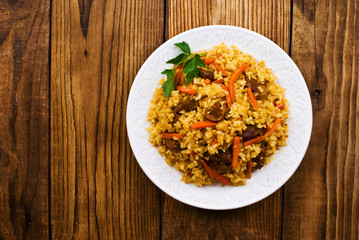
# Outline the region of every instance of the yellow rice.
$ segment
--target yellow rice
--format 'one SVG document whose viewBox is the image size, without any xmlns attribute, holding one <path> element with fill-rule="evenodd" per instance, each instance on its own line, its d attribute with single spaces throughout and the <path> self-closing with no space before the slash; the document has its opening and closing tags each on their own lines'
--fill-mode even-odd
<svg viewBox="0 0 359 240">
<path fill-rule="evenodd" d="M 245 74 L 248 79 L 256 80 L 260 84 L 264 84 L 268 87 L 269 93 L 267 99 L 258 101 L 260 108 L 255 110 L 249 99 L 246 86 L 245 75 L 241 74 L 235 83 L 235 100 L 226 119 L 218 123 L 216 127 L 196 130 L 191 128 L 190 125 L 197 122 L 206 120 L 204 116 L 205 109 L 220 99 L 225 102 L 225 92 L 220 84 L 205 84 L 203 79 L 199 77 L 192 81 L 197 87 L 194 97 L 200 103 L 196 111 L 187 112 L 182 114 L 176 123 L 172 123 L 174 116 L 173 108 L 190 97 L 189 95 L 182 93 L 177 90 L 172 91 L 171 95 L 165 99 L 161 87 L 165 79 L 160 80 L 160 86 L 155 90 L 148 115 L 148 121 L 152 124 L 149 128 L 149 139 L 153 146 L 158 147 L 159 153 L 164 156 L 167 163 L 183 173 L 182 180 L 186 183 L 193 183 L 198 186 L 209 185 L 216 182 L 203 167 L 201 160 L 208 154 L 217 154 L 219 149 L 226 150 L 232 145 L 234 137 L 241 135 L 248 125 L 254 125 L 260 128 L 271 127 L 277 118 L 281 119 L 280 124 L 273 134 L 265 139 L 266 145 L 265 149 L 266 153 L 265 164 L 271 162 L 271 157 L 280 146 L 285 146 L 288 128 L 286 121 L 288 117 L 288 102 L 284 95 L 284 89 L 275 82 L 276 78 L 270 69 L 265 67 L 264 61 L 259 62 L 250 55 L 241 51 L 234 46 L 229 48 L 223 43 L 210 50 L 203 50 L 198 53 L 205 53 L 204 58 L 211 58 L 221 54 L 220 58 L 215 61 L 230 74 L 226 77 L 211 64 L 205 67 L 214 72 L 215 79 L 224 79 L 224 84 L 228 87 L 230 76 L 244 63 L 249 63 L 249 67 L 245 70 Z M 231 164 L 221 164 L 209 165 L 213 170 L 227 179 L 235 186 L 246 184 L 246 170 L 248 161 L 255 158 L 261 152 L 260 143 L 254 144 L 244 147 L 242 139 L 238 159 L 238 168 L 233 168 Z M 184 138 L 179 140 L 182 151 L 175 155 L 166 147 L 160 134 L 165 132 L 174 132 L 182 134 Z M 273 104 L 274 100 L 276 105 L 285 104 L 285 109 L 281 110 Z M 210 143 L 217 137 L 218 143 L 212 147 Z M 179 85 L 186 85 L 183 76 Z M 195 154 L 191 157 L 191 152 Z"/>
</svg>

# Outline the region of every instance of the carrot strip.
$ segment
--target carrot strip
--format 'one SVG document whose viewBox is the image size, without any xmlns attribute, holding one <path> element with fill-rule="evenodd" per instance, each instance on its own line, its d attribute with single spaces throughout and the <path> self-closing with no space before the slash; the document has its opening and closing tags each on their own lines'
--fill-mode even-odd
<svg viewBox="0 0 359 240">
<path fill-rule="evenodd" d="M 175 84 L 175 86 L 178 86 L 180 78 L 182 74 L 183 70 L 182 68 L 178 68 L 177 66 L 177 69 L 174 80 Z"/>
<path fill-rule="evenodd" d="M 228 72 L 219 65 L 218 63 L 214 62 L 213 61 L 213 65 L 218 69 L 216 70 L 223 72 L 223 74 L 227 75 L 228 77 Z"/>
<path fill-rule="evenodd" d="M 228 88 L 224 85 L 221 87 L 225 90 L 225 94 L 228 107 L 231 108 L 232 103 L 231 96 L 230 96 Z"/>
<path fill-rule="evenodd" d="M 249 140 L 245 142 L 244 141 L 244 146 L 248 146 L 252 144 L 258 143 L 262 141 L 273 133 L 279 125 L 281 120 L 282 119 L 278 118 L 275 121 L 275 122 L 272 127 L 268 130 L 267 131 L 263 136 L 259 136 Z"/>
<path fill-rule="evenodd" d="M 252 160 L 249 160 L 247 164 L 246 174 L 246 178 L 251 179 L 251 175 L 252 169 L 254 164 L 253 164 Z"/>
<path fill-rule="evenodd" d="M 284 110 L 285 109 L 285 105 L 284 104 L 280 104 L 275 107 L 277 107 L 281 110 Z"/>
<path fill-rule="evenodd" d="M 218 80 L 213 81 L 210 83 L 216 83 L 220 84 L 224 83 L 224 79 L 220 79 Z"/>
<path fill-rule="evenodd" d="M 176 133 L 161 133 L 161 138 L 166 139 L 172 139 L 174 137 L 181 139 L 184 137 L 182 134 Z"/>
<path fill-rule="evenodd" d="M 214 63 L 217 58 L 215 57 L 211 58 L 207 58 L 202 61 L 207 65 Z"/>
<path fill-rule="evenodd" d="M 178 86 L 175 88 L 181 92 L 186 93 L 184 94 L 194 95 L 196 91 L 197 90 L 181 86 Z"/>
<path fill-rule="evenodd" d="M 212 147 L 214 147 L 218 142 L 217 138 L 214 138 L 211 144 Z"/>
<path fill-rule="evenodd" d="M 221 56 L 222 58 L 222 55 L 218 53 L 217 52 L 216 56 L 218 60 Z"/>
<path fill-rule="evenodd" d="M 230 78 L 229 83 L 229 90 L 232 101 L 233 102 L 235 101 L 235 97 L 234 84 L 237 79 L 242 72 L 246 69 L 247 69 L 249 65 L 248 63 L 245 63 L 235 71 Z"/>
<path fill-rule="evenodd" d="M 233 168 L 237 168 L 238 166 L 238 157 L 240 142 L 240 137 L 236 136 L 235 138 L 234 136 L 233 143 L 233 153 L 232 164 Z"/>
<path fill-rule="evenodd" d="M 270 129 L 263 135 L 264 137 L 265 138 L 271 135 L 276 129 L 279 125 L 281 120 L 280 118 L 277 118 L 271 129 Z"/>
<path fill-rule="evenodd" d="M 258 136 L 249 140 L 244 142 L 244 145 L 245 147 L 250 145 L 253 144 L 258 143 L 265 139 L 264 136 L 264 135 L 262 136 Z"/>
<path fill-rule="evenodd" d="M 208 79 L 205 79 L 204 82 L 206 85 L 210 84 L 212 82 Z"/>
<path fill-rule="evenodd" d="M 218 174 L 208 166 L 205 162 L 206 161 L 201 160 L 202 163 L 205 169 L 209 174 L 211 176 L 218 181 L 224 184 L 225 185 L 229 185 L 230 183 L 230 181 L 226 178 Z"/>
<path fill-rule="evenodd" d="M 254 95 L 250 87 L 246 88 L 248 89 L 248 94 L 251 101 L 254 107 L 257 109 L 259 108 L 259 104 L 256 100 Z"/>
<path fill-rule="evenodd" d="M 217 122 L 207 121 L 201 121 L 203 122 L 199 122 L 191 124 L 191 128 L 194 129 L 200 129 L 208 127 L 213 127 L 217 125 Z"/>
</svg>

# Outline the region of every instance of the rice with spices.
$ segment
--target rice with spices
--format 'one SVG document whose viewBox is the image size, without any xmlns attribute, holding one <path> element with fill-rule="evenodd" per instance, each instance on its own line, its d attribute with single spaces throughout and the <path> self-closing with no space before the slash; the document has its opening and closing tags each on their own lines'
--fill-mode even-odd
<svg viewBox="0 0 359 240">
<path fill-rule="evenodd" d="M 194 96 L 175 89 L 166 99 L 160 86 L 155 91 L 148 114 L 148 120 L 152 125 L 148 128 L 149 139 L 153 146 L 158 147 L 159 153 L 164 156 L 167 163 L 183 173 L 182 180 L 186 183 L 193 183 L 198 186 L 209 185 L 219 180 L 215 174 L 228 180 L 231 185 L 237 186 L 246 184 L 246 178 L 250 178 L 252 172 L 262 167 L 270 162 L 273 154 L 282 146 L 286 145 L 288 127 L 286 123 L 289 114 L 288 107 L 288 102 L 284 95 L 284 89 L 275 82 L 276 78 L 270 69 L 266 68 L 263 61 L 259 62 L 254 58 L 233 46 L 229 48 L 223 43 L 210 50 L 200 51 L 202 59 L 215 59 L 213 63 L 206 64 L 200 71 L 213 72 L 213 78 L 210 83 L 200 76 L 193 79 L 193 84 L 187 85 L 185 79 L 185 73 L 180 76 L 178 84 L 195 90 Z M 227 92 L 222 85 L 230 89 L 230 79 L 234 72 L 244 64 L 248 64 L 247 68 L 240 74 L 234 83 L 234 100 L 232 96 L 230 107 L 226 98 Z M 239 165 L 234 165 L 233 150 L 234 137 L 240 137 L 237 161 Z M 216 126 L 194 129 L 191 124 L 205 122 L 215 122 Z M 249 96 L 250 89 L 260 108 L 255 108 Z M 176 133 L 181 137 L 164 138 L 162 133 Z M 219 121 L 210 121 L 211 111 L 217 113 Z M 193 105 L 180 109 L 184 103 Z M 280 123 L 276 128 L 271 130 L 277 121 Z M 212 82 L 221 79 L 224 83 Z M 160 84 L 164 83 L 165 79 L 161 79 Z M 224 71 L 219 70 L 218 64 Z M 220 180 L 223 184 L 228 184 Z"/>
</svg>

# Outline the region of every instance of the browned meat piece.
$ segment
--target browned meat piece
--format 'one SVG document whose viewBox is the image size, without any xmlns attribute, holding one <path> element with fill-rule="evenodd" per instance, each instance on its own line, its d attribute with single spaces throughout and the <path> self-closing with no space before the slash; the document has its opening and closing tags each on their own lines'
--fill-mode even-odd
<svg viewBox="0 0 359 240">
<path fill-rule="evenodd" d="M 257 169 L 261 169 L 264 166 L 265 162 L 265 153 L 263 149 L 258 155 L 256 158 L 252 159 L 252 161 L 256 163 L 256 166 L 253 168 Z"/>
<path fill-rule="evenodd" d="M 262 91 L 260 94 L 267 95 L 268 95 L 269 91 L 267 86 L 263 84 L 261 84 L 260 87 Z"/>
<path fill-rule="evenodd" d="M 253 92 L 257 92 L 260 94 L 255 98 L 259 100 L 264 100 L 262 99 L 258 99 L 258 97 L 261 98 L 265 97 L 264 98 L 264 99 L 266 98 L 269 92 L 268 87 L 266 85 L 257 83 L 255 80 L 252 80 L 246 79 L 247 86 L 250 87 Z M 263 96 L 260 96 L 261 95 Z"/>
<path fill-rule="evenodd" d="M 228 148 L 226 152 L 224 152 L 221 150 L 218 151 L 218 154 L 209 155 L 209 161 L 213 161 L 225 163 L 231 163 L 232 161 L 232 154 L 230 150 Z"/>
<path fill-rule="evenodd" d="M 267 129 L 265 128 L 258 128 L 260 132 L 259 136 L 260 135 L 264 135 L 267 131 Z"/>
<path fill-rule="evenodd" d="M 259 135 L 260 133 L 259 129 L 257 127 L 253 126 L 249 125 L 251 126 L 246 127 L 248 128 L 243 132 L 241 136 L 242 136 L 243 141 L 246 141 L 251 139 Z"/>
<path fill-rule="evenodd" d="M 212 82 L 214 79 L 214 73 L 210 71 L 201 69 L 199 67 L 198 71 L 199 69 L 199 73 L 198 76 L 205 79 L 210 79 Z"/>
<path fill-rule="evenodd" d="M 242 136 L 243 141 L 246 141 L 251 139 L 259 135 L 264 135 L 266 131 L 265 128 L 258 128 L 255 126 L 249 125 L 246 130 L 242 133 L 241 138 Z"/>
<path fill-rule="evenodd" d="M 258 100 L 262 100 L 262 101 L 266 99 L 268 95 L 266 94 L 260 94 L 255 97 L 257 101 Z"/>
<path fill-rule="evenodd" d="M 206 111 L 205 118 L 211 121 L 215 121 L 218 122 L 223 120 L 225 115 L 225 114 L 228 110 L 225 109 L 221 110 L 221 106 L 219 102 L 217 102 L 212 105 L 212 106 L 207 108 Z"/>
<path fill-rule="evenodd" d="M 257 92 L 259 91 L 258 86 L 259 88 L 260 84 L 253 80 L 247 79 L 246 80 L 247 86 L 250 87 L 253 92 Z"/>
<path fill-rule="evenodd" d="M 181 115 L 176 112 L 175 111 L 173 121 L 171 122 L 176 123 L 178 121 Z"/>
<path fill-rule="evenodd" d="M 168 147 L 172 153 L 179 153 L 181 151 L 179 142 L 175 140 L 171 139 L 164 139 L 166 147 Z"/>
<path fill-rule="evenodd" d="M 198 103 L 195 99 L 191 98 L 189 98 L 189 99 L 178 105 L 178 106 L 174 108 L 174 112 L 181 112 L 179 111 L 184 110 L 185 112 L 189 112 L 194 110 L 197 109 L 198 105 Z"/>
</svg>

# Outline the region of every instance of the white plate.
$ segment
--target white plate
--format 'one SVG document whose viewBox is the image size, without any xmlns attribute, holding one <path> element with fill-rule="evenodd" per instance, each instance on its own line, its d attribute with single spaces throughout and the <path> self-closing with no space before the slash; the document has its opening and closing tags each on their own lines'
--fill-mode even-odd
<svg viewBox="0 0 359 240">
<path fill-rule="evenodd" d="M 129 140 L 136 159 L 143 170 L 153 183 L 170 196 L 184 203 L 201 208 L 218 210 L 240 208 L 259 201 L 270 195 L 282 186 L 292 175 L 299 166 L 306 151 L 310 138 L 312 126 L 312 109 L 310 97 L 305 81 L 298 68 L 289 56 L 278 46 L 270 40 L 259 34 L 249 30 L 232 26 L 221 26 L 217 25 L 197 28 L 182 33 L 174 37 L 163 44 L 148 58 L 139 71 L 132 86 L 128 100 L 127 111 L 127 127 Z M 161 79 L 165 76 L 160 74 L 164 69 L 173 66 L 166 64 L 166 61 L 178 55 L 180 51 L 173 43 L 184 41 L 188 43 L 192 52 L 210 48 L 223 42 L 229 47 L 233 45 L 259 60 L 264 60 L 267 67 L 272 69 L 274 74 L 278 77 L 279 84 L 286 89 L 285 95 L 289 101 L 290 116 L 287 121 L 289 129 L 287 142 L 288 146 L 281 148 L 274 157 L 273 161 L 260 170 L 254 172 L 246 185 L 237 187 L 229 186 L 223 187 L 219 184 L 202 187 L 198 187 L 193 184 L 186 184 L 181 181 L 181 173 L 169 166 L 158 152 L 157 148 L 152 146 L 149 139 L 147 116 L 153 94 Z"/>
</svg>

